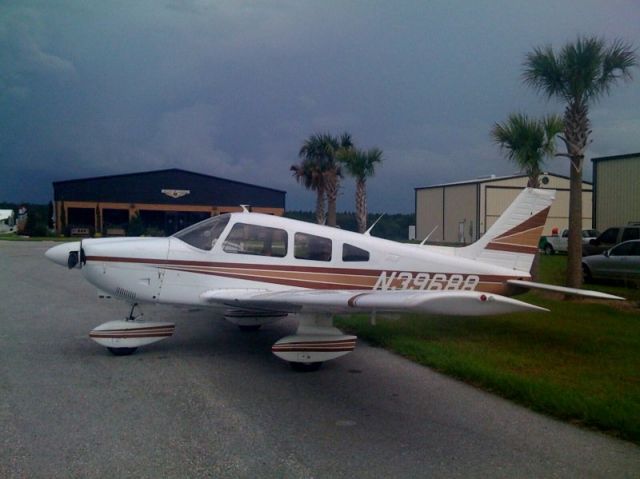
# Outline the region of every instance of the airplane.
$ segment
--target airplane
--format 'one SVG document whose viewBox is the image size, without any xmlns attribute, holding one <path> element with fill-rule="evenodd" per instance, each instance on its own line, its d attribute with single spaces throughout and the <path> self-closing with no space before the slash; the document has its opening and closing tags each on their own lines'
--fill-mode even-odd
<svg viewBox="0 0 640 479">
<path fill-rule="evenodd" d="M 167 238 L 136 237 L 85 239 L 52 247 L 45 254 L 48 259 L 70 269 L 79 269 L 86 280 L 98 288 L 98 298 L 115 298 L 128 303 L 131 309 L 127 318 L 102 324 L 90 332 L 89 337 L 116 355 L 129 355 L 138 348 L 172 336 L 175 323 L 141 320 L 133 314 L 142 303 L 162 304 L 184 307 L 209 307 L 223 313 L 225 318 L 245 330 L 254 330 L 293 313 L 299 321 L 296 332 L 277 341 L 271 351 L 300 371 L 317 370 L 322 363 L 346 355 L 354 350 L 357 338 L 333 327 L 334 314 L 370 313 L 374 322 L 377 314 L 412 312 L 442 315 L 482 316 L 527 311 L 549 311 L 543 308 L 509 297 L 533 289 L 604 299 L 625 299 L 604 293 L 538 283 L 531 280 L 530 270 L 555 191 L 526 188 L 480 239 L 468 246 L 450 247 L 400 243 L 363 234 L 286 218 L 250 212 L 244 205 L 242 212 L 214 216 L 182 230 Z"/>
</svg>

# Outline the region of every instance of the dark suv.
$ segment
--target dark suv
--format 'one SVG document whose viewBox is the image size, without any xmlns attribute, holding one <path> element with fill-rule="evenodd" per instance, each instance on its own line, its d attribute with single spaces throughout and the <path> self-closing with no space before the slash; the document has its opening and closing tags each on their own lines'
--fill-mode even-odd
<svg viewBox="0 0 640 479">
<path fill-rule="evenodd" d="M 624 226 L 608 228 L 596 238 L 589 241 L 589 243 L 582 246 L 582 250 L 583 256 L 587 256 L 599 254 L 624 241 L 640 239 L 640 224 L 633 223 L 635 224 Z"/>
</svg>

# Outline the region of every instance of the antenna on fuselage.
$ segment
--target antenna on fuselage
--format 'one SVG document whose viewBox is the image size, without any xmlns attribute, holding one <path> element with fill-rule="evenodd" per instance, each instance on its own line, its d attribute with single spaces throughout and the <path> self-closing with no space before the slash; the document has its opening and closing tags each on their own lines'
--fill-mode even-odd
<svg viewBox="0 0 640 479">
<path fill-rule="evenodd" d="M 251 212 L 251 207 L 250 205 L 242 204 L 239 206 L 242 208 L 243 212 L 247 213 Z"/>
<path fill-rule="evenodd" d="M 372 230 L 376 225 L 382 218 L 384 215 L 384 213 L 380 215 L 376 220 L 363 234 L 367 236 L 370 236 L 370 233 Z"/>
<path fill-rule="evenodd" d="M 423 246 L 432 234 L 437 230 L 438 226 L 437 224 L 428 235 L 424 238 L 420 244 L 420 246 Z"/>
</svg>

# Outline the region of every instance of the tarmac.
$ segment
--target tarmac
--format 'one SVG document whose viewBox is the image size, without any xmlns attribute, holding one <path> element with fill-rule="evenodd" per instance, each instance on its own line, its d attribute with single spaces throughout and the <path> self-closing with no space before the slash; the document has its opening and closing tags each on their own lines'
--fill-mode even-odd
<svg viewBox="0 0 640 479">
<path fill-rule="evenodd" d="M 104 477 L 169 478 L 245 477 L 286 478 L 480 477 L 539 478 L 554 477 L 607 478 L 640 477 L 640 446 L 548 418 L 360 341 L 353 354 L 324 365 L 318 372 L 296 373 L 269 351 L 274 341 L 295 331 L 296 321 L 291 317 L 248 334 L 205 310 L 189 311 L 165 307 L 144 307 L 145 318 L 176 322 L 176 333 L 172 338 L 140 349 L 135 355 L 117 358 L 89 339 L 88 332 L 101 323 L 126 316 L 129 307 L 116 301 L 97 301 L 95 289 L 83 280 L 79 271 L 69 271 L 46 260 L 43 254 L 52 242 L 0 242 L 0 478 L 100 478 Z"/>
</svg>

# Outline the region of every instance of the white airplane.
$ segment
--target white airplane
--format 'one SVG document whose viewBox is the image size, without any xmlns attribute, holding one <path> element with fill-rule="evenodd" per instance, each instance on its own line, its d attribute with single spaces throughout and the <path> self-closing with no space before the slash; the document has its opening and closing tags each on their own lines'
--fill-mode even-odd
<svg viewBox="0 0 640 479">
<path fill-rule="evenodd" d="M 126 319 L 107 322 L 90 331 L 90 337 L 117 355 L 131 354 L 139 347 L 172 336 L 174 323 L 138 320 L 133 312 L 140 302 L 192 307 L 205 306 L 223 310 L 225 318 L 246 331 L 295 313 L 300 323 L 295 334 L 282 338 L 273 345 L 272 352 L 301 370 L 317 369 L 321 363 L 353 352 L 357 337 L 344 334 L 333 326 L 333 315 L 365 312 L 376 313 L 418 312 L 428 314 L 478 316 L 525 311 L 548 311 L 543 308 L 507 297 L 532 288 L 606 299 L 624 299 L 603 293 L 561 287 L 532 282 L 529 272 L 555 191 L 550 190 L 525 189 L 487 232 L 474 244 L 458 248 L 405 244 L 329 227 L 247 211 L 216 216 L 189 227 L 167 238 L 118 238 L 90 239 L 58 245 L 48 250 L 45 255 L 55 263 L 80 270 L 85 279 L 97 287 L 99 297 L 120 299 L 130 304 L 131 312 Z"/>
</svg>

